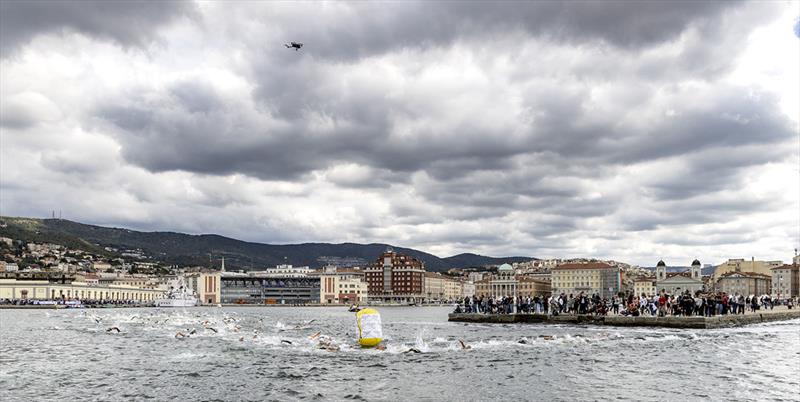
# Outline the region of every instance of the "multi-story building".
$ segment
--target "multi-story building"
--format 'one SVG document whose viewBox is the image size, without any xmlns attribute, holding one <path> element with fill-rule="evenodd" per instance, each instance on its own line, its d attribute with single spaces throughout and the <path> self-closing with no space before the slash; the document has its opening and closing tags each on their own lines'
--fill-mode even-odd
<svg viewBox="0 0 800 402">
<path fill-rule="evenodd" d="M 425 298 L 427 302 L 441 301 L 445 299 L 444 292 L 445 294 L 445 279 L 442 274 L 431 272 L 425 272 L 424 277 L 424 290 Z"/>
<path fill-rule="evenodd" d="M 454 301 L 462 298 L 465 296 L 463 286 L 464 281 L 462 279 L 445 276 L 444 285 L 444 300 L 449 301 Z"/>
<path fill-rule="evenodd" d="M 656 279 L 654 276 L 639 276 L 633 280 L 633 289 L 634 295 L 638 296 L 642 295 L 651 296 L 657 294 Z"/>
<path fill-rule="evenodd" d="M 471 297 L 476 295 L 476 289 L 475 284 L 472 280 L 467 280 L 462 283 L 462 297 L 467 297 L 467 296 Z"/>
<path fill-rule="evenodd" d="M 261 275 L 253 273 L 248 274 L 224 273 L 221 277 L 220 299 L 221 303 L 230 304 L 315 304 L 320 302 L 320 277 L 277 277 Z"/>
<path fill-rule="evenodd" d="M 755 260 L 753 256 L 750 261 L 743 259 L 731 259 L 715 268 L 714 275 L 715 279 L 719 279 L 724 274 L 730 272 L 749 272 L 758 273 L 771 276 L 772 272 L 770 269 L 783 265 L 782 261 L 777 260 L 771 261 L 763 261 Z"/>
<path fill-rule="evenodd" d="M 424 288 L 425 300 L 429 302 L 440 301 L 455 301 L 464 297 L 463 286 L 463 282 L 460 278 L 456 278 L 438 273 L 429 272 L 425 272 L 424 278 L 425 278 Z"/>
<path fill-rule="evenodd" d="M 0 268 L 2 272 L 17 272 L 19 271 L 19 267 L 16 263 L 0 262 Z"/>
<path fill-rule="evenodd" d="M 670 295 L 686 292 L 688 290 L 690 294 L 695 294 L 696 292 L 705 290 L 701 269 L 701 264 L 696 258 L 692 263 L 689 271 L 679 272 L 667 272 L 667 267 L 665 262 L 661 260 L 657 263 L 656 270 L 656 287 L 658 292 L 665 292 Z"/>
<path fill-rule="evenodd" d="M 475 291 L 475 295 L 480 296 L 497 298 L 497 297 L 520 296 L 526 297 L 543 296 L 549 296 L 551 293 L 551 287 L 550 283 L 527 275 L 515 275 L 512 267 L 507 264 L 503 264 L 498 269 L 497 273 L 492 275 L 488 275 L 481 280 L 474 283 Z"/>
<path fill-rule="evenodd" d="M 183 275 L 189 288 L 195 291 L 201 304 L 213 305 L 221 303 L 221 272 L 194 272 Z"/>
<path fill-rule="evenodd" d="M 604 298 L 608 298 L 620 292 L 621 286 L 621 268 L 600 262 L 588 262 L 586 263 L 568 263 L 559 265 L 552 269 L 551 273 L 553 294 L 571 294 L 576 295 L 582 293 L 586 295 L 598 294 Z"/>
<path fill-rule="evenodd" d="M 151 302 L 164 294 L 163 290 L 136 287 L 127 285 L 107 284 L 102 285 L 76 281 L 37 279 L 6 279 L 0 278 L 0 299 L 58 300 L 132 301 L 141 302 Z"/>
<path fill-rule="evenodd" d="M 536 296 L 549 297 L 551 294 L 551 283 L 532 276 L 524 275 L 516 275 L 517 283 L 517 291 L 519 296 L 528 297 L 528 296 L 532 297 Z"/>
<path fill-rule="evenodd" d="M 724 273 L 717 281 L 717 290 L 729 294 L 750 295 L 754 295 L 758 296 L 770 293 L 772 281 L 770 276 L 759 273 L 749 272 L 738 272 L 737 271 Z"/>
<path fill-rule="evenodd" d="M 790 297 L 796 297 L 800 296 L 800 264 L 796 263 L 784 265 L 772 268 L 772 273 L 771 284 L 772 294 L 780 300 Z"/>
<path fill-rule="evenodd" d="M 367 283 L 370 300 L 389 302 L 415 302 L 421 300 L 425 297 L 424 290 L 424 278 L 425 270 L 423 262 L 413 257 L 397 253 L 389 249 L 374 262 L 366 266 L 364 270 Z"/>
<path fill-rule="evenodd" d="M 349 268 L 340 268 L 332 266 L 327 266 L 318 272 L 310 274 L 312 276 L 319 276 L 320 280 L 320 298 L 319 302 L 323 304 L 359 304 L 367 302 L 368 298 L 368 287 L 364 277 L 364 272 L 359 269 Z"/>
</svg>

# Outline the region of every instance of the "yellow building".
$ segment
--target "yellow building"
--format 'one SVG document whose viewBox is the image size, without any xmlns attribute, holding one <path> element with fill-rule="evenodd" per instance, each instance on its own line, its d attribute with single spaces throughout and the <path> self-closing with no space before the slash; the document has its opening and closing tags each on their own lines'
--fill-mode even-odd
<svg viewBox="0 0 800 402">
<path fill-rule="evenodd" d="M 464 297 L 463 283 L 460 279 L 433 272 L 425 272 L 424 281 L 424 290 L 425 300 L 429 302 L 436 301 L 455 301 Z"/>
<path fill-rule="evenodd" d="M 320 280 L 320 303 L 325 304 L 357 304 L 366 303 L 368 299 L 368 285 L 364 278 L 364 272 L 358 269 L 330 267 L 325 267 L 321 272 L 309 274 L 312 276 L 319 276 Z"/>
<path fill-rule="evenodd" d="M 0 299 L 56 300 L 90 300 L 123 301 L 132 300 L 138 302 L 145 302 L 152 301 L 164 294 L 163 290 L 147 289 L 124 285 L 109 285 L 105 286 L 93 285 L 83 282 L 59 283 L 42 280 L 32 280 L 0 279 Z"/>
<path fill-rule="evenodd" d="M 454 278 L 445 276 L 444 283 L 444 299 L 450 301 L 454 301 L 462 298 L 465 296 L 463 282 L 459 279 Z"/>
<path fill-rule="evenodd" d="M 657 290 L 655 277 L 651 276 L 640 276 L 633 280 L 634 286 L 634 295 L 639 296 L 644 294 L 649 297 L 657 294 Z"/>
<path fill-rule="evenodd" d="M 193 272 L 184 275 L 188 287 L 195 291 L 200 303 L 210 305 L 220 304 L 221 282 L 221 272 L 215 272 L 205 273 L 203 272 Z"/>
<path fill-rule="evenodd" d="M 589 262 L 585 263 L 572 263 L 562 264 L 552 269 L 551 276 L 553 293 L 556 294 L 577 295 L 581 293 L 588 295 L 598 294 L 604 298 L 609 298 L 615 295 L 620 291 L 621 285 L 621 272 L 620 268 L 603 263 L 595 262 Z"/>
<path fill-rule="evenodd" d="M 714 273 L 714 278 L 718 280 L 725 274 L 731 272 L 748 272 L 766 275 L 771 277 L 773 268 L 783 265 L 782 261 L 758 261 L 751 258 L 750 262 L 744 259 L 730 259 L 726 262 L 716 267 Z"/>
<path fill-rule="evenodd" d="M 532 277 L 524 276 L 517 276 L 517 290 L 519 296 L 528 297 L 528 296 L 533 297 L 537 296 L 548 297 L 551 295 L 551 286 L 550 282 Z"/>
</svg>

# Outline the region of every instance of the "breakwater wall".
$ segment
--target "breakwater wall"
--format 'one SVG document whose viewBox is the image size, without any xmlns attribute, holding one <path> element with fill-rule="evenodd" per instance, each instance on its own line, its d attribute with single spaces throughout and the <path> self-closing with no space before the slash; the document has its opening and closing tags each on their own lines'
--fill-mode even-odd
<svg viewBox="0 0 800 402">
<path fill-rule="evenodd" d="M 672 316 L 663 317 L 645 316 L 631 317 L 615 316 L 572 315 L 564 314 L 556 316 L 541 314 L 495 314 L 453 313 L 449 314 L 448 320 L 454 322 L 500 324 L 521 323 L 540 324 L 588 324 L 627 327 L 657 327 L 706 329 L 732 327 L 754 324 L 765 322 L 800 319 L 800 310 L 783 310 L 758 313 L 754 313 L 739 315 L 727 315 L 707 317 L 694 316 L 690 317 Z"/>
</svg>

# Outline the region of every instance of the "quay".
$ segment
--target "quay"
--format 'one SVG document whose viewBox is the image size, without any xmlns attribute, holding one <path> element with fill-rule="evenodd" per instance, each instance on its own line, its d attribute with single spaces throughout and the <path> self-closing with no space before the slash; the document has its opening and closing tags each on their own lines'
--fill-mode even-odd
<svg viewBox="0 0 800 402">
<path fill-rule="evenodd" d="M 777 311 L 768 311 L 737 315 L 730 314 L 707 317 L 701 316 L 668 316 L 664 317 L 650 316 L 631 316 L 611 315 L 603 316 L 563 314 L 556 316 L 544 314 L 493 314 L 471 313 L 450 313 L 447 321 L 454 322 L 496 324 L 524 323 L 529 324 L 587 324 L 626 327 L 659 327 L 697 329 L 709 329 L 741 326 L 766 322 L 800 319 L 800 310 L 783 310 Z"/>
</svg>

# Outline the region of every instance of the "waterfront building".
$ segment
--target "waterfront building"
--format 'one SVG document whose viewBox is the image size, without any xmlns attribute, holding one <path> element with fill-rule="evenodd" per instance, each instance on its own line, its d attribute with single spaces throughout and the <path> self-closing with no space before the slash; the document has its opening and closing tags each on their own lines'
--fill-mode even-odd
<svg viewBox="0 0 800 402">
<path fill-rule="evenodd" d="M 518 282 L 516 279 L 515 272 L 512 266 L 508 264 L 503 264 L 498 267 L 497 274 L 493 276 L 489 281 L 489 288 L 490 286 L 489 294 L 494 297 L 517 297 L 517 292 Z"/>
<path fill-rule="evenodd" d="M 705 290 L 704 284 L 701 271 L 702 267 L 701 263 L 696 258 L 692 263 L 689 271 L 679 272 L 667 272 L 667 268 L 665 263 L 662 259 L 657 263 L 656 270 L 656 287 L 658 292 L 665 292 L 671 295 L 682 293 L 688 290 L 691 294 L 695 294 L 696 292 Z"/>
<path fill-rule="evenodd" d="M 647 296 L 652 296 L 657 294 L 656 280 L 655 276 L 639 276 L 633 280 L 634 289 L 633 287 L 634 295 L 639 296 L 643 294 Z"/>
<path fill-rule="evenodd" d="M 462 292 L 461 296 L 464 297 L 471 297 L 477 295 L 476 291 L 476 287 L 474 282 L 470 280 L 469 280 L 462 282 Z"/>
<path fill-rule="evenodd" d="M 445 280 L 442 274 L 431 272 L 425 272 L 424 277 L 424 291 L 426 302 L 440 301 L 445 300 L 444 295 L 444 282 Z"/>
<path fill-rule="evenodd" d="M 185 281 L 188 287 L 196 293 L 201 304 L 214 305 L 221 303 L 221 272 L 194 272 L 184 274 Z"/>
<path fill-rule="evenodd" d="M 359 269 L 351 268 L 340 268 L 333 266 L 328 266 L 317 272 L 311 273 L 310 276 L 318 276 L 320 279 L 320 296 L 319 303 L 326 304 L 359 304 L 367 302 L 368 298 L 368 287 L 364 277 L 364 272 Z"/>
<path fill-rule="evenodd" d="M 150 302 L 163 295 L 163 291 L 159 289 L 140 288 L 135 286 L 111 284 L 107 285 L 95 285 L 84 282 L 63 280 L 59 281 L 44 279 L 28 279 L 0 278 L 0 299 L 58 300 L 82 300 Z"/>
<path fill-rule="evenodd" d="M 268 276 L 258 273 L 245 274 L 225 273 L 220 278 L 220 302 L 227 304 L 315 304 L 320 302 L 320 277 L 278 277 Z"/>
<path fill-rule="evenodd" d="M 375 261 L 364 268 L 370 300 L 389 302 L 416 302 L 424 299 L 424 276 L 425 272 L 424 263 L 416 258 L 395 252 L 390 248 Z"/>
<path fill-rule="evenodd" d="M 551 272 L 553 293 L 558 294 L 571 294 L 576 295 L 582 293 L 586 295 L 598 294 L 604 298 L 609 298 L 619 293 L 621 289 L 621 268 L 601 262 L 587 262 L 585 263 L 567 263 L 556 266 Z"/>
<path fill-rule="evenodd" d="M 726 293 L 730 295 L 737 294 L 748 296 L 749 295 L 754 295 L 758 296 L 766 294 L 770 294 L 772 281 L 770 276 L 759 273 L 749 272 L 727 272 L 720 277 L 717 282 L 717 290 Z"/>
<path fill-rule="evenodd" d="M 424 279 L 424 289 L 425 299 L 427 302 L 442 301 L 454 301 L 464 297 L 463 285 L 464 281 L 460 279 L 438 273 L 430 272 L 425 272 Z"/>
<path fill-rule="evenodd" d="M 730 259 L 726 262 L 716 267 L 714 271 L 714 276 L 716 280 L 724 274 L 730 272 L 749 272 L 758 273 L 771 276 L 772 272 L 771 269 L 783 265 L 783 262 L 779 260 L 769 261 L 757 261 L 752 256 L 750 261 L 743 259 Z"/>
<path fill-rule="evenodd" d="M 551 287 L 551 282 L 542 280 L 534 276 L 524 275 L 516 275 L 517 283 L 517 289 L 519 296 L 528 297 L 528 296 L 532 297 L 537 296 L 548 297 L 552 294 Z"/>
<path fill-rule="evenodd" d="M 791 297 L 796 297 L 800 296 L 800 264 L 796 263 L 784 265 L 777 267 L 771 268 L 772 274 L 771 282 L 772 295 L 774 295 L 780 300 Z M 795 261 L 798 257 L 794 257 Z"/>
<path fill-rule="evenodd" d="M 507 264 L 503 264 L 498 269 L 497 273 L 493 275 L 488 275 L 483 279 L 474 283 L 474 294 L 478 296 L 493 297 L 523 296 L 521 297 L 549 296 L 551 292 L 550 282 L 544 281 L 529 275 L 515 275 L 512 267 Z"/>
<path fill-rule="evenodd" d="M 464 281 L 459 278 L 455 278 L 447 276 L 443 276 L 445 281 L 443 282 L 444 288 L 444 300 L 450 301 L 454 301 L 463 298 L 465 295 L 463 289 L 463 285 Z"/>
</svg>

